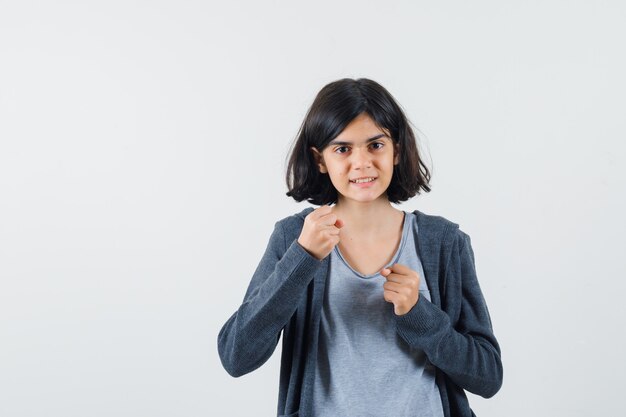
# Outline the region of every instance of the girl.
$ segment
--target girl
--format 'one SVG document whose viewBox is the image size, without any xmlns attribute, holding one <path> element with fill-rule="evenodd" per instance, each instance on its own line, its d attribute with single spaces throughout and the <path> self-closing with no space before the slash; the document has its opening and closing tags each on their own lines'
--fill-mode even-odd
<svg viewBox="0 0 626 417">
<path fill-rule="evenodd" d="M 460 229 L 458 224 L 436 215 L 398 210 L 390 204 L 402 202 L 429 188 L 430 173 L 421 160 L 410 124 L 390 92 L 371 79 L 343 79 L 328 84 L 318 93 L 301 126 L 287 167 L 287 196 L 321 206 L 306 209 L 277 221 L 263 256 L 252 277 L 241 305 L 223 326 L 218 335 L 218 350 L 223 367 L 235 378 L 255 370 L 269 359 L 283 334 L 277 415 L 282 417 L 343 416 L 426 416 L 431 417 L 474 416 L 464 390 L 489 398 L 500 389 L 503 376 L 500 347 L 494 335 L 488 310 L 478 282 L 470 237 Z"/>
</svg>

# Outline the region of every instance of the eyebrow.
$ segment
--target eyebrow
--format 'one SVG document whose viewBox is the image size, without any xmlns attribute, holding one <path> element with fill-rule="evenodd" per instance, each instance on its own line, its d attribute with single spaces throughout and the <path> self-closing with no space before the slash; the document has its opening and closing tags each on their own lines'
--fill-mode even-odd
<svg viewBox="0 0 626 417">
<path fill-rule="evenodd" d="M 353 142 L 345 141 L 334 140 L 327 144 L 329 145 L 326 146 L 337 145 L 351 145 L 352 143 Z M 365 143 L 368 143 L 378 139 L 387 136 L 383 133 L 377 135 L 366 140 Z"/>
</svg>

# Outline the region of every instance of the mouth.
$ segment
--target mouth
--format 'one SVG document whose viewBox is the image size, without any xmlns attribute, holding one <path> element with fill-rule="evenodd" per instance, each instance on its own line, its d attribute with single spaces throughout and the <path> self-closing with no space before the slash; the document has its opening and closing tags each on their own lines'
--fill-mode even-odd
<svg viewBox="0 0 626 417">
<path fill-rule="evenodd" d="M 368 187 L 375 183 L 377 179 L 377 177 L 369 177 L 367 178 L 359 179 L 358 182 L 355 180 L 349 180 L 350 184 L 360 187 Z"/>
<path fill-rule="evenodd" d="M 370 176 L 368 177 L 361 177 L 349 180 L 350 182 L 354 182 L 358 180 L 360 181 L 367 180 L 375 179 L 378 177 Z"/>
</svg>

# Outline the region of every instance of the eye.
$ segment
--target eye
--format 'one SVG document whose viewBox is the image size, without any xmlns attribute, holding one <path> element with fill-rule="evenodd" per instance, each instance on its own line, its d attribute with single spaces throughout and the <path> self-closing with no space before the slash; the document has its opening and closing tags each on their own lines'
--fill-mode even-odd
<svg viewBox="0 0 626 417">
<path fill-rule="evenodd" d="M 375 150 L 382 149 L 380 148 L 384 147 L 384 143 L 380 142 L 375 142 L 370 145 L 372 146 L 377 145 L 381 145 L 378 147 L 374 148 Z M 334 152 L 337 153 L 341 154 L 345 152 L 338 152 L 338 150 L 345 148 L 349 148 L 346 146 L 339 146 L 341 147 L 337 147 Z"/>
</svg>

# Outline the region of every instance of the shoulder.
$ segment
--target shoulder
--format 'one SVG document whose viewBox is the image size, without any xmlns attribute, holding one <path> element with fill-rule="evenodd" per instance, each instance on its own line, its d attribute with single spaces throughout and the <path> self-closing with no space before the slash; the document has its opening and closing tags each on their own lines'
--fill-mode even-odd
<svg viewBox="0 0 626 417">
<path fill-rule="evenodd" d="M 461 227 L 459 223 L 440 215 L 429 214 L 418 210 L 412 211 L 417 232 L 421 241 L 432 244 L 441 245 L 445 252 L 451 251 L 455 248 L 459 250 L 470 244 L 470 237 Z"/>
<path fill-rule="evenodd" d="M 438 235 L 440 236 L 453 235 L 460 231 L 459 224 L 443 216 L 423 212 L 419 210 L 415 210 L 411 212 L 414 214 L 414 219 L 419 229 L 420 233 L 428 235 Z"/>
<path fill-rule="evenodd" d="M 303 209 L 290 215 L 284 217 L 277 220 L 275 224 L 275 228 L 281 231 L 285 235 L 287 240 L 291 239 L 292 235 L 299 234 L 302 229 L 304 222 L 306 216 L 310 213 L 316 209 L 313 207 L 307 207 Z"/>
<path fill-rule="evenodd" d="M 299 224 L 297 223 L 303 224 L 305 217 L 316 208 L 311 207 L 307 207 L 299 211 L 294 213 L 290 215 L 284 217 L 278 220 L 277 223 L 284 227 L 288 227 L 293 224 Z"/>
</svg>

